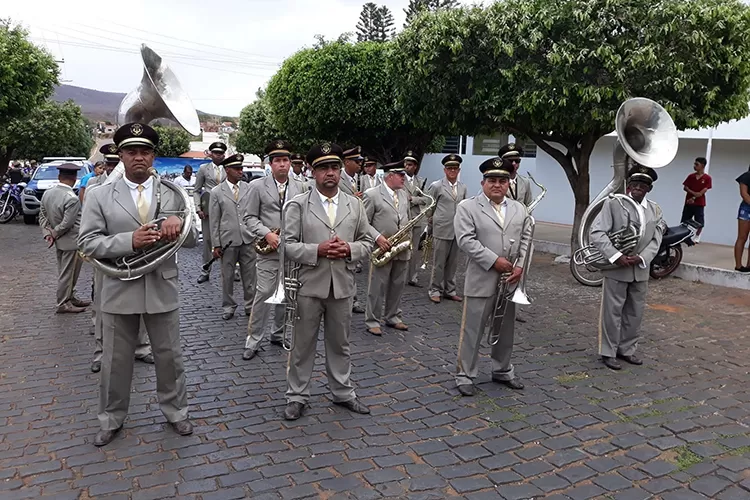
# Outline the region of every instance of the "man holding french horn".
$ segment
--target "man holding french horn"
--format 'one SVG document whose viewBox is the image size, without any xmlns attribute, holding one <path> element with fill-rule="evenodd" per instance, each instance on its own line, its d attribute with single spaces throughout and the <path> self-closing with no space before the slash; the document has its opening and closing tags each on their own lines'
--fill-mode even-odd
<svg viewBox="0 0 750 500">
<path fill-rule="evenodd" d="M 621 370 L 619 359 L 634 365 L 641 365 L 642 361 L 635 354 L 639 337 L 638 332 L 645 308 L 651 262 L 658 252 L 666 226 L 659 205 L 645 197 L 658 177 L 654 169 L 636 164 L 627 174 L 628 196 L 644 210 L 644 233 L 636 248 L 626 254 L 618 250 L 610 236 L 626 228 L 630 222 L 639 220 L 634 207 L 628 206 L 617 198 L 607 199 L 591 227 L 590 241 L 606 260 L 617 267 L 613 269 L 603 269 L 602 302 L 599 324 L 598 349 L 603 363 L 612 370 Z"/>
<path fill-rule="evenodd" d="M 98 418 L 101 428 L 94 440 L 95 446 L 103 446 L 111 442 L 122 427 L 128 411 L 135 352 L 141 318 L 145 325 L 152 344 L 155 363 L 157 394 L 162 412 L 179 435 L 191 434 L 193 429 L 188 417 L 187 393 L 180 341 L 179 292 L 178 271 L 175 256 L 171 255 L 154 270 L 132 279 L 119 279 L 104 273 L 101 284 L 101 310 L 104 353 L 102 359 Z M 184 200 L 173 190 L 154 179 L 152 167 L 159 136 L 150 126 L 138 123 L 127 123 L 118 129 L 114 137 L 124 169 L 124 175 L 87 193 L 78 241 L 79 250 L 88 258 L 111 261 L 150 248 L 158 242 L 171 242 L 179 239 L 184 221 L 174 213 L 187 213 Z M 183 247 L 195 247 L 197 233 L 192 229 L 183 242 Z"/>
<path fill-rule="evenodd" d="M 478 374 L 478 356 L 483 333 L 488 322 L 492 362 L 492 380 L 515 390 L 523 389 L 523 385 L 516 377 L 511 361 L 514 339 L 515 317 L 515 303 L 510 300 L 510 287 L 520 282 L 523 272 L 523 263 L 531 241 L 532 228 L 527 219 L 527 212 L 523 203 L 507 198 L 510 176 L 510 166 L 500 158 L 492 158 L 482 163 L 479 168 L 483 176 L 481 194 L 464 200 L 458 205 L 454 225 L 458 246 L 468 257 L 464 288 L 464 303 L 460 331 L 456 380 L 459 392 L 464 396 L 474 396 L 477 390 L 473 382 Z"/>
<path fill-rule="evenodd" d="M 335 144 L 325 142 L 312 148 L 307 155 L 307 162 L 313 170 L 315 185 L 313 189 L 292 199 L 284 209 L 283 246 L 283 259 L 289 261 L 290 281 L 296 280 L 295 317 L 289 318 L 294 322 L 290 340 L 291 350 L 288 362 L 285 419 L 296 420 L 301 416 L 310 396 L 310 386 L 321 319 L 324 323 L 324 339 L 326 355 L 326 369 L 334 403 L 357 413 L 366 414 L 371 411 L 357 397 L 350 379 L 351 369 L 349 338 L 352 313 L 351 306 L 356 289 L 355 280 L 356 262 L 369 257 L 372 245 L 365 209 L 357 198 L 344 193 L 339 187 L 343 158 L 343 149 Z"/>
<path fill-rule="evenodd" d="M 271 174 L 249 184 L 247 211 L 244 222 L 257 240 L 256 247 L 257 256 L 256 265 L 256 291 L 248 324 L 248 332 L 242 359 L 247 360 L 254 358 L 259 349 L 259 345 L 263 338 L 272 305 L 266 302 L 276 291 L 279 266 L 278 251 L 282 221 L 282 208 L 285 202 L 306 191 L 306 187 L 300 182 L 290 178 L 289 173 L 291 165 L 291 145 L 285 140 L 274 140 L 266 146 L 265 151 L 271 170 Z M 284 316 L 284 305 L 275 305 L 274 310 L 274 322 L 270 343 L 281 346 L 282 342 L 282 332 Z"/>
</svg>

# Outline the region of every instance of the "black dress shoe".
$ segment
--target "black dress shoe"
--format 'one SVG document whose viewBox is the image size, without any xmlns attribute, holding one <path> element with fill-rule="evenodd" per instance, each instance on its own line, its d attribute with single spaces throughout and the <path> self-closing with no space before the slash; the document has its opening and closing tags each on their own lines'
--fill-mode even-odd
<svg viewBox="0 0 750 500">
<path fill-rule="evenodd" d="M 284 417 L 287 420 L 295 420 L 299 419 L 302 415 L 304 407 L 304 404 L 299 402 L 289 402 L 285 408 Z"/>
<path fill-rule="evenodd" d="M 273 339 L 269 342 L 273 345 L 278 346 L 282 346 L 283 344 L 283 342 L 279 340 L 273 340 Z"/>
<path fill-rule="evenodd" d="M 510 380 L 501 380 L 493 377 L 492 381 L 504 385 L 509 388 L 515 390 L 524 390 L 524 385 L 518 378 L 514 378 Z"/>
<path fill-rule="evenodd" d="M 520 323 L 526 323 L 526 320 L 524 318 L 517 316 L 516 316 L 515 320 Z"/>
<path fill-rule="evenodd" d="M 137 357 L 136 359 L 142 362 L 149 364 L 154 364 L 155 362 L 154 357 L 152 353 L 150 353 L 142 357 Z"/>
<path fill-rule="evenodd" d="M 602 361 L 604 365 L 613 370 L 618 371 L 622 369 L 622 367 L 618 360 L 615 358 L 604 356 L 601 357 Z"/>
<path fill-rule="evenodd" d="M 458 389 L 461 395 L 463 396 L 470 397 L 475 395 L 477 391 L 476 387 L 472 384 L 460 384 L 459 386 L 458 384 Z"/>
<path fill-rule="evenodd" d="M 104 446 L 108 444 L 112 441 L 122 428 L 122 426 L 118 428 L 113 430 L 101 430 L 95 435 L 94 445 L 98 447 Z"/>
<path fill-rule="evenodd" d="M 191 435 L 193 432 L 193 426 L 191 422 L 187 419 L 181 421 L 175 422 L 171 422 L 171 424 L 174 429 L 179 435 L 184 436 Z"/>
<path fill-rule="evenodd" d="M 355 398 L 350 400 L 341 402 L 334 402 L 334 404 L 344 407 L 355 413 L 364 414 L 370 414 L 370 409 L 357 398 Z"/>
<path fill-rule="evenodd" d="M 365 312 L 365 310 L 361 305 L 357 304 L 355 304 L 354 306 L 353 304 L 352 311 L 354 313 L 361 314 Z"/>
<path fill-rule="evenodd" d="M 93 361 L 91 365 L 91 371 L 94 373 L 96 373 L 100 372 L 101 368 L 101 361 Z"/>
<path fill-rule="evenodd" d="M 409 281 L 408 284 L 410 286 L 419 288 L 423 288 L 423 285 L 420 284 L 416 281 Z"/>
<path fill-rule="evenodd" d="M 228 320 L 232 318 L 234 316 L 234 312 L 224 312 L 222 315 L 222 319 L 224 320 Z"/>
<path fill-rule="evenodd" d="M 642 365 L 643 361 L 635 355 L 629 355 L 631 356 L 623 355 L 622 355 L 618 353 L 617 358 L 622 360 L 630 364 L 637 365 Z"/>
<path fill-rule="evenodd" d="M 209 275 L 206 274 L 201 274 L 197 280 L 197 283 L 200 284 L 208 281 L 209 279 Z"/>
<path fill-rule="evenodd" d="M 243 353 L 242 358 L 244 360 L 249 360 L 253 359 L 256 355 L 258 351 L 257 350 L 249 349 L 245 349 Z"/>
</svg>

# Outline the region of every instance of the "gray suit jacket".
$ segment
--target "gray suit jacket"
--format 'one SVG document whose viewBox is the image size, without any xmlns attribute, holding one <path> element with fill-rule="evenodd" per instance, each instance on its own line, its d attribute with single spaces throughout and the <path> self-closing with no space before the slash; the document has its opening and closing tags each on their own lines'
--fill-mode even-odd
<svg viewBox="0 0 750 500">
<path fill-rule="evenodd" d="M 78 242 L 79 250 L 87 256 L 100 260 L 126 256 L 135 253 L 132 244 L 133 232 L 142 225 L 135 205 L 124 179 L 120 179 L 116 182 L 93 190 L 86 195 L 86 201 L 81 220 L 81 226 Z M 123 281 L 103 275 L 101 294 L 101 311 L 114 314 L 155 314 L 169 312 L 179 308 L 179 296 L 178 270 L 174 255 L 154 271 L 135 280 Z M 161 186 L 161 216 L 167 216 L 167 212 L 185 209 L 180 201 L 168 187 Z M 190 248 L 196 245 L 197 231 L 194 224 L 183 246 Z M 156 206 L 155 187 L 150 206 L 149 218 L 153 220 Z"/>
<path fill-rule="evenodd" d="M 281 211 L 282 207 L 275 181 L 272 176 L 268 175 L 251 183 L 248 195 L 247 207 L 244 216 L 244 222 L 254 238 L 258 240 L 263 239 L 273 229 L 281 227 Z M 300 194 L 309 191 L 311 183 L 305 184 L 290 178 L 284 200 L 288 201 Z M 268 258 L 278 259 L 278 252 L 273 252 L 259 257 Z"/>
<path fill-rule="evenodd" d="M 412 178 L 412 182 L 405 180 L 404 188 L 407 193 L 410 206 L 410 219 L 416 217 L 425 207 L 429 202 L 427 197 L 416 194 L 416 188 L 419 188 L 426 192 L 427 188 L 425 178 L 416 175 Z M 423 219 L 415 228 L 424 228 L 427 222 Z M 423 184 L 426 187 L 422 188 Z"/>
<path fill-rule="evenodd" d="M 345 193 L 352 196 L 356 196 L 356 188 L 353 189 L 350 181 L 346 173 L 342 169 L 339 185 L 339 189 Z M 356 175 L 355 177 L 355 185 L 356 183 Z"/>
<path fill-rule="evenodd" d="M 527 206 L 531 203 L 532 199 L 531 183 L 528 178 L 517 174 L 516 179 L 516 184 L 511 194 L 510 186 L 507 194 L 509 197 L 522 203 Z"/>
<path fill-rule="evenodd" d="M 462 183 L 457 181 L 457 195 L 454 199 L 452 188 L 446 178 L 432 183 L 426 193 L 435 199 L 436 205 L 431 214 L 428 223 L 431 228 L 433 237 L 438 239 L 447 240 L 451 240 L 455 239 L 454 221 L 458 204 L 467 197 L 467 187 Z"/>
<path fill-rule="evenodd" d="M 355 276 L 356 262 L 368 258 L 372 249 L 373 242 L 369 234 L 370 230 L 363 204 L 357 198 L 339 191 L 339 197 L 336 218 L 332 228 L 317 191 L 313 189 L 290 200 L 283 229 L 283 241 L 285 257 L 300 264 L 299 277 L 301 287 L 298 293 L 303 296 L 325 299 L 332 293 L 335 299 L 349 298 L 356 294 Z M 346 259 L 329 260 L 318 256 L 318 245 L 335 235 L 350 244 L 351 256 Z"/>
<path fill-rule="evenodd" d="M 193 193 L 196 211 L 200 210 L 207 212 L 210 206 L 210 192 L 215 187 L 221 182 L 226 181 L 226 172 L 221 167 L 220 180 L 218 184 L 216 179 L 217 175 L 217 166 L 211 162 L 201 164 L 196 175 L 196 180 Z"/>
<path fill-rule="evenodd" d="M 371 188 L 376 187 L 380 185 L 382 181 L 382 179 L 376 175 L 372 178 L 366 174 L 361 174 L 362 178 L 361 182 L 362 190 L 365 191 Z"/>
<path fill-rule="evenodd" d="M 618 281 L 629 282 L 635 282 L 648 281 L 650 263 L 656 255 L 661 244 L 666 225 L 663 219 L 660 207 L 654 202 L 646 200 L 648 207 L 644 209 L 646 219 L 645 224 L 644 237 L 634 251 L 634 255 L 640 255 L 645 261 L 645 268 L 638 265 L 622 267 L 613 270 L 601 271 L 604 276 Z M 610 261 L 618 252 L 606 234 L 609 232 L 624 228 L 627 221 L 627 215 L 626 210 L 631 213 L 631 220 L 636 221 L 636 212 L 630 208 L 624 209 L 617 200 L 609 199 L 604 202 L 600 212 L 594 220 L 591 227 L 590 242 Z"/>
<path fill-rule="evenodd" d="M 222 247 L 231 241 L 233 247 L 254 242 L 254 237 L 244 221 L 247 213 L 250 187 L 248 183 L 239 180 L 239 200 L 235 203 L 233 191 L 223 182 L 211 190 L 210 199 L 209 220 L 211 236 L 212 247 Z"/>
<path fill-rule="evenodd" d="M 396 190 L 399 201 L 398 211 L 396 210 L 393 199 L 387 190 L 385 184 L 365 191 L 362 200 L 371 228 L 369 232 L 374 242 L 380 234 L 387 238 L 392 236 L 409 222 L 409 209 L 408 196 L 405 189 Z M 394 260 L 409 260 L 411 253 L 407 251 L 396 256 Z M 414 247 L 419 242 L 413 242 Z"/>
<path fill-rule="evenodd" d="M 522 235 L 524 221 L 527 216 L 526 208 L 520 203 L 509 199 L 505 215 L 505 228 L 501 227 L 497 214 L 483 193 L 465 200 L 458 205 L 454 226 L 459 248 L 469 256 L 465 278 L 464 295 L 470 297 L 491 297 L 496 293 L 500 274 L 492 268 L 498 257 L 503 257 L 512 262 L 516 255 L 520 256 L 517 264 L 520 266 L 524 259 L 531 239 L 531 228 L 529 224 Z M 512 245 L 510 239 L 514 240 Z"/>
<path fill-rule="evenodd" d="M 77 240 L 79 232 L 81 215 L 81 203 L 79 198 L 69 186 L 60 184 L 45 191 L 42 197 L 39 216 L 39 222 L 43 235 L 48 235 L 50 229 L 55 231 L 57 235 L 55 243 L 57 249 L 63 251 L 72 251 L 77 249 Z"/>
</svg>

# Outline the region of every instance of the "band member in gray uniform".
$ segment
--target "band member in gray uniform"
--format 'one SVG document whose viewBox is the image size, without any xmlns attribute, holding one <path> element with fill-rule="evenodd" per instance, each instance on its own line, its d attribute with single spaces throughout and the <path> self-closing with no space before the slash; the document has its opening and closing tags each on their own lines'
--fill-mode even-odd
<svg viewBox="0 0 750 500">
<path fill-rule="evenodd" d="M 404 188 L 405 176 L 404 161 L 383 165 L 385 175 L 383 184 L 364 192 L 363 202 L 371 228 L 370 235 L 383 252 L 391 249 L 391 243 L 387 240 L 409 222 L 409 207 L 408 196 Z M 378 336 L 382 335 L 380 319 L 382 314 L 386 326 L 403 331 L 408 330 L 408 326 L 403 322 L 400 303 L 407 277 L 408 264 L 411 252 L 407 250 L 397 255 L 382 267 L 370 266 L 369 280 L 365 321 L 368 332 Z"/>
<path fill-rule="evenodd" d="M 361 199 L 363 194 L 359 189 L 358 182 L 363 158 L 361 154 L 361 146 L 356 146 L 343 152 L 344 158 L 344 168 L 341 173 L 339 187 L 343 192 Z M 365 309 L 358 300 L 358 290 L 356 290 L 353 300 L 352 311 L 359 314 L 364 313 Z M 356 272 L 360 272 L 362 268 L 362 263 L 358 261 Z"/>
<path fill-rule="evenodd" d="M 655 202 L 645 199 L 658 177 L 654 169 L 637 165 L 628 172 L 627 194 L 643 207 L 645 217 L 643 238 L 631 254 L 623 255 L 613 244 L 608 234 L 626 227 L 629 212 L 632 221 L 638 220 L 634 209 L 621 205 L 615 198 L 605 201 L 600 212 L 592 223 L 590 241 L 609 262 L 620 267 L 602 271 L 603 280 L 598 339 L 598 350 L 604 364 L 611 369 L 619 371 L 622 367 L 618 359 L 634 365 L 641 365 L 642 361 L 635 355 L 639 338 L 638 332 L 645 308 L 651 262 L 657 253 L 666 227 L 660 208 Z"/>
<path fill-rule="evenodd" d="M 225 159 L 222 164 L 226 174 L 226 180 L 211 190 L 209 216 L 213 257 L 221 259 L 222 285 L 222 319 L 229 320 L 234 316 L 237 304 L 233 296 L 235 267 L 239 264 L 244 300 L 245 315 L 250 316 L 255 295 L 256 275 L 256 255 L 253 236 L 244 221 L 248 212 L 249 193 L 249 184 L 240 180 L 243 174 L 242 169 L 243 155 L 235 154 Z"/>
<path fill-rule="evenodd" d="M 361 175 L 361 188 L 363 192 L 369 189 L 377 186 L 381 184 L 381 179 L 377 175 L 377 161 L 366 156 L 364 159 L 363 173 Z"/>
<path fill-rule="evenodd" d="M 501 279 L 507 279 L 510 284 L 518 283 L 524 270 L 519 266 L 514 267 L 513 262 L 517 254 L 519 263 L 523 262 L 531 235 L 531 225 L 524 223 L 528 213 L 522 204 L 505 196 L 509 186 L 510 172 L 503 169 L 503 161 L 499 158 L 491 158 L 481 164 L 479 168 L 483 175 L 481 194 L 467 199 L 458 205 L 454 226 L 459 248 L 468 255 L 468 260 L 464 288 L 464 302 L 459 339 L 456 381 L 460 393 L 465 396 L 474 396 L 477 387 L 472 383 L 478 374 L 478 356 L 485 326 L 495 313 L 496 299 Z M 515 376 L 515 371 L 511 361 L 514 340 L 515 316 L 515 304 L 509 301 L 503 319 L 490 325 L 491 335 L 499 337 L 498 342 L 491 348 L 492 368 L 492 380 L 517 390 L 523 389 L 523 385 Z"/>
<path fill-rule="evenodd" d="M 128 411 L 134 362 L 133 358 L 141 319 L 145 324 L 154 351 L 157 395 L 162 412 L 178 434 L 187 435 L 192 433 L 192 425 L 189 421 L 185 375 L 180 344 L 179 286 L 177 262 L 173 256 L 156 269 L 134 280 L 125 281 L 106 275 L 102 276 L 101 305 L 104 350 L 100 378 L 98 419 L 101 427 L 94 440 L 95 446 L 103 446 L 112 441 L 122 427 Z M 156 185 L 148 170 L 152 167 L 159 136 L 148 124 L 128 123 L 120 127 L 114 136 L 125 171 L 124 176 L 116 181 L 93 190 L 87 194 L 78 242 L 79 250 L 89 258 L 110 260 L 133 254 L 135 250 L 148 247 L 160 240 L 173 241 L 179 237 L 184 222 L 177 216 L 168 214 L 187 209 L 172 190 L 159 185 L 160 204 L 156 195 Z M 183 247 L 195 247 L 197 232 L 192 229 L 184 242 Z M 160 227 L 149 222 L 161 216 L 167 216 Z"/>
<path fill-rule="evenodd" d="M 214 142 L 209 147 L 208 153 L 212 161 L 201 165 L 197 171 L 193 196 L 197 214 L 201 220 L 203 243 L 203 265 L 209 264 L 213 256 L 213 246 L 211 238 L 209 215 L 210 193 L 212 189 L 223 182 L 226 178 L 226 174 L 221 164 L 224 160 L 227 146 L 220 142 Z M 208 271 L 202 269 L 198 279 L 198 283 L 209 281 L 210 267 Z"/>
<path fill-rule="evenodd" d="M 426 179 L 417 175 L 419 169 L 419 165 L 414 151 L 407 151 L 403 161 L 406 173 L 406 181 L 404 186 L 408 196 L 410 210 L 409 215 L 411 219 L 415 218 L 429 203 L 429 199 L 423 195 L 419 194 L 418 189 L 424 191 L 426 188 Z M 417 247 L 423 233 L 427 224 L 426 220 L 421 220 L 412 230 L 412 240 L 414 247 L 408 264 L 407 281 L 410 286 L 421 287 L 418 280 L 418 267 L 421 263 L 421 259 L 418 255 Z"/>
<path fill-rule="evenodd" d="M 458 295 L 455 282 L 459 253 L 454 227 L 454 221 L 458 204 L 466 198 L 467 190 L 466 186 L 458 180 L 462 159 L 460 155 L 450 154 L 441 159 L 444 169 L 445 178 L 431 184 L 427 193 L 435 199 L 436 204 L 428 221 L 428 232 L 433 238 L 433 258 L 429 294 L 430 300 L 435 303 L 440 303 L 442 297 L 459 302 L 463 299 Z"/>
<path fill-rule="evenodd" d="M 295 153 L 291 155 L 291 171 L 288 176 L 293 179 L 298 181 L 304 185 L 308 183 L 309 179 L 304 175 L 304 156 L 299 153 Z"/>
<path fill-rule="evenodd" d="M 59 184 L 45 191 L 41 200 L 39 222 L 45 240 L 50 246 L 55 245 L 58 269 L 58 276 L 56 313 L 82 313 L 91 302 L 78 299 L 75 295 L 75 289 L 81 269 L 82 261 L 77 252 L 77 239 L 79 231 L 81 212 L 81 203 L 79 197 L 72 189 L 77 179 L 77 174 L 81 167 L 70 162 L 57 166 Z"/>
<path fill-rule="evenodd" d="M 289 177 L 291 150 L 291 145 L 283 140 L 274 140 L 266 146 L 265 151 L 271 170 L 271 174 L 250 184 L 245 222 L 253 236 L 271 249 L 269 253 L 257 255 L 256 266 L 257 273 L 256 278 L 257 288 L 250 315 L 243 359 L 250 360 L 256 355 L 264 335 L 271 308 L 274 308 L 274 323 L 270 341 L 275 345 L 281 345 L 281 336 L 285 309 L 283 305 L 274 306 L 264 302 L 276 292 L 279 267 L 278 258 L 278 246 L 280 241 L 281 213 L 284 202 L 308 190 L 303 184 Z"/>
<path fill-rule="evenodd" d="M 98 373 L 101 369 L 101 364 L 103 352 L 103 341 L 101 307 L 102 273 L 94 267 L 93 272 L 93 282 L 92 297 L 93 303 L 92 312 L 95 340 L 95 349 L 91 367 L 91 372 Z M 87 186 L 87 191 L 91 192 L 99 188 L 120 161 L 117 146 L 113 143 L 102 146 L 100 150 L 105 160 L 105 172 L 101 175 L 90 180 Z M 148 335 L 142 319 L 141 320 L 134 358 L 148 364 L 154 364 L 154 359 Z M 84 198 L 84 207 L 88 198 Z"/>
<path fill-rule="evenodd" d="M 339 187 L 343 150 L 337 144 L 323 143 L 309 150 L 307 161 L 314 171 L 315 187 L 306 193 L 293 198 L 285 212 L 283 257 L 300 266 L 298 276 L 300 287 L 297 293 L 297 316 L 293 329 L 294 346 L 288 357 L 285 419 L 296 420 L 301 416 L 310 396 L 310 382 L 314 365 L 321 318 L 324 324 L 324 342 L 326 354 L 326 372 L 334 403 L 357 413 L 366 414 L 371 411 L 357 398 L 350 378 L 351 368 L 349 337 L 352 313 L 351 301 L 356 289 L 354 273 L 355 262 L 369 258 L 372 246 L 366 214 L 361 202 L 356 198 L 343 192 Z"/>
<path fill-rule="evenodd" d="M 507 161 L 512 167 L 510 182 L 508 193 L 509 198 L 520 202 L 527 206 L 532 202 L 532 194 L 530 180 L 524 176 L 518 174 L 523 154 L 523 149 L 515 143 L 508 143 L 499 149 L 498 156 L 502 159 Z"/>
</svg>

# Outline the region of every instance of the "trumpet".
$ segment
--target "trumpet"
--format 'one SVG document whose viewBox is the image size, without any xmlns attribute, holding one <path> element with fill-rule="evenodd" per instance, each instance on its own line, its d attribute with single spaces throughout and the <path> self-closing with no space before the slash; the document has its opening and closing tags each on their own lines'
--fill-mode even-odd
<svg viewBox="0 0 750 500">
<path fill-rule="evenodd" d="M 426 197 L 430 200 L 429 205 L 403 227 L 388 239 L 391 246 L 390 250 L 383 252 L 380 248 L 376 248 L 371 255 L 371 262 L 376 267 L 381 267 L 395 258 L 398 254 L 412 249 L 411 232 L 414 227 L 435 207 L 436 203 L 435 199 L 423 192 L 420 188 L 416 187 L 416 191 L 422 196 Z"/>
<path fill-rule="evenodd" d="M 275 293 L 265 301 L 265 303 L 279 305 L 285 305 L 285 313 L 284 317 L 282 345 L 286 351 L 293 351 L 295 344 L 295 323 L 299 318 L 297 303 L 297 294 L 301 286 L 299 279 L 299 272 L 301 268 L 301 264 L 294 262 L 287 262 L 285 258 L 283 238 L 279 243 L 279 268 L 277 278 L 277 287 Z M 291 204 L 290 202 L 282 211 L 281 217 L 282 225 L 287 210 Z M 302 235 L 300 232 L 300 241 L 302 241 Z"/>
<path fill-rule="evenodd" d="M 423 251 L 422 262 L 419 270 L 426 270 L 432 258 L 433 246 L 433 235 L 428 233 L 424 241 L 422 251 Z"/>
</svg>

